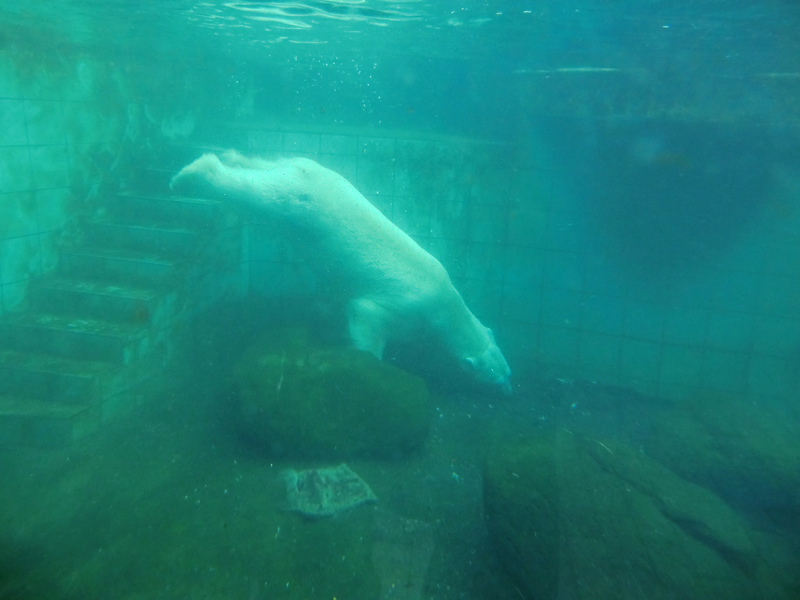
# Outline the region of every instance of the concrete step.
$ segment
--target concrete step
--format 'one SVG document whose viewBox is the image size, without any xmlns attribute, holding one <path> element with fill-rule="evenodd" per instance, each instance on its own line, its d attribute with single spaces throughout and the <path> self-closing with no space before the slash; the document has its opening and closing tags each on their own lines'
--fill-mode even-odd
<svg viewBox="0 0 800 600">
<path fill-rule="evenodd" d="M 37 353 L 8 350 L 0 350 L 0 395 L 13 395 L 30 397 L 36 400 L 66 404 L 96 405 L 104 399 L 116 395 L 129 387 L 131 374 L 123 370 L 121 366 L 104 362 L 78 360 Z"/>
<path fill-rule="evenodd" d="M 60 277 L 56 276 L 33 281 L 29 287 L 30 307 L 37 312 L 69 315 L 75 317 L 84 317 L 112 321 L 124 321 L 145 324 L 150 323 L 164 293 L 158 290 L 125 285 L 116 285 L 95 281 Z"/>
<path fill-rule="evenodd" d="M 132 250 L 125 250 L 90 247 L 72 247 L 62 251 L 59 267 L 62 275 L 70 278 L 101 282 L 123 286 L 139 286 L 149 288 L 162 289 L 174 287 L 175 279 L 186 266 L 186 259 L 159 255 L 153 252 L 136 252 Z"/>
<path fill-rule="evenodd" d="M 85 405 L 45 402 L 28 397 L 0 395 L 0 445 L 51 447 L 62 446 L 96 431 L 100 423 L 100 408 Z"/>
<path fill-rule="evenodd" d="M 156 224 L 177 226 L 206 232 L 218 229 L 223 219 L 223 204 L 217 201 L 177 196 L 167 196 L 156 194 L 138 194 L 130 192 L 117 194 L 107 201 L 108 217 L 133 224 L 151 225 Z M 174 172 L 170 171 L 170 177 Z"/>
<path fill-rule="evenodd" d="M 169 189 L 169 184 L 172 178 L 178 171 L 181 167 L 177 166 L 173 168 L 157 167 L 147 167 L 138 169 L 132 174 L 131 187 L 139 193 L 143 193 L 162 194 Z"/>
<path fill-rule="evenodd" d="M 201 238 L 200 232 L 194 230 L 176 226 L 159 226 L 135 224 L 110 220 L 87 223 L 84 227 L 84 242 L 91 247 L 106 248 L 121 252 L 130 251 L 167 257 L 187 258 L 196 255 Z"/>
<path fill-rule="evenodd" d="M 96 361 L 117 364 L 129 364 L 143 355 L 146 344 L 146 324 L 116 322 L 29 311 L 22 313 L 10 315 L 0 322 L 0 348 L 22 352 L 37 353 L 76 360 Z"/>
</svg>

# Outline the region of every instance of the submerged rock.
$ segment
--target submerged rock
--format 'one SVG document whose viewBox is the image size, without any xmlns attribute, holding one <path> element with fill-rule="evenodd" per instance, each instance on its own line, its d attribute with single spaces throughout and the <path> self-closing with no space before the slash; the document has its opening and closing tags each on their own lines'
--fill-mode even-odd
<svg viewBox="0 0 800 600">
<path fill-rule="evenodd" d="M 788 415 L 776 408 L 731 395 L 715 393 L 696 394 L 663 416 L 655 423 L 646 447 L 649 454 L 686 479 L 710 487 L 733 504 L 794 511 L 800 511 L 800 423 L 795 416 Z"/>
<path fill-rule="evenodd" d="M 236 371 L 236 380 L 239 388 L 242 422 L 247 432 L 277 455 L 319 459 L 362 457 L 398 458 L 419 449 L 427 436 L 431 413 L 427 387 L 422 379 L 384 362 L 368 353 L 350 348 L 321 346 L 314 344 L 303 330 L 281 330 L 244 353 Z"/>
<path fill-rule="evenodd" d="M 377 514 L 372 551 L 372 563 L 379 577 L 381 584 L 380 600 L 421 600 L 423 596 L 424 584 L 434 547 L 432 527 L 424 522 L 384 512 Z"/>
<path fill-rule="evenodd" d="M 783 597 L 766 582 L 765 568 L 753 544 L 747 524 L 738 514 L 710 491 L 682 479 L 637 450 L 613 442 L 578 437 L 564 430 L 545 436 L 522 436 L 516 441 L 501 440 L 491 451 L 484 472 L 485 511 L 489 533 L 500 559 L 525 597 L 544 600 L 567 597 L 600 599 L 641 598 L 709 598 L 750 599 Z"/>
<path fill-rule="evenodd" d="M 289 469 L 282 474 L 286 485 L 288 509 L 308 516 L 317 517 L 330 516 L 367 503 L 376 502 L 377 498 L 369 486 L 344 463 L 336 467 L 297 471 Z"/>
</svg>

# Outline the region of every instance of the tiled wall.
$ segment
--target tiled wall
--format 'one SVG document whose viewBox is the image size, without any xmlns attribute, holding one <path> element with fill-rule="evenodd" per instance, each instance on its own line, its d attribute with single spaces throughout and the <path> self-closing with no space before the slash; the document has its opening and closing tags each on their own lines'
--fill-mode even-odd
<svg viewBox="0 0 800 600">
<path fill-rule="evenodd" d="M 703 389 L 745 394 L 758 398 L 786 398 L 794 392 L 800 360 L 800 267 L 799 218 L 789 213 L 763 223 L 733 251 L 668 291 L 644 287 L 621 269 L 613 251 L 600 243 L 574 191 L 570 189 L 571 173 L 553 167 L 544 150 L 522 161 L 508 159 L 503 147 L 458 140 L 435 141 L 266 131 L 250 131 L 247 151 L 262 155 L 300 155 L 312 158 L 344 175 L 392 220 L 441 261 L 479 319 L 494 329 L 515 373 L 559 378 L 567 384 L 576 378 L 631 387 L 644 393 L 680 399 Z M 314 275 L 292 257 L 290 249 L 268 223 L 253 223 L 249 229 L 250 288 L 268 294 L 314 290 Z"/>
<path fill-rule="evenodd" d="M 97 194 L 99 184 L 117 155 L 124 134 L 125 108 L 109 99 L 107 70 L 87 61 L 78 61 L 70 65 L 61 64 L 56 72 L 43 66 L 18 69 L 13 51 L 0 51 L 0 312 L 18 309 L 24 302 L 28 280 L 52 269 L 57 261 L 56 244 L 70 218 Z"/>
<path fill-rule="evenodd" d="M 568 193 L 557 193 L 559 181 L 568 181 L 569 173 L 552 171 L 554 190 L 538 220 L 542 238 L 509 239 L 508 254 L 519 257 L 506 263 L 527 270 L 528 280 L 520 283 L 505 278 L 503 299 L 505 328 L 516 338 L 508 344 L 516 350 L 526 344 L 543 371 L 567 381 L 576 378 L 631 387 L 645 393 L 680 399 L 704 389 L 761 397 L 784 398 L 792 396 L 797 383 L 797 355 L 800 339 L 800 312 L 795 300 L 800 292 L 800 279 L 791 273 L 797 273 L 795 228 L 800 223 L 775 220 L 742 241 L 736 250 L 667 289 L 643 286 L 633 275 L 624 276 L 614 252 L 596 242 L 586 218 Z"/>
</svg>

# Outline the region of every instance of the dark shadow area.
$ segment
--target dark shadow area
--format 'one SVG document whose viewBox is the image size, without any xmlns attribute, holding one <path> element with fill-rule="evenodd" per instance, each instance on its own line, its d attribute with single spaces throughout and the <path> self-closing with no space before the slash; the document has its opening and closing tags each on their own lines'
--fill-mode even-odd
<svg viewBox="0 0 800 600">
<path fill-rule="evenodd" d="M 550 120 L 538 130 L 554 149 L 558 167 L 568 170 L 583 202 L 586 218 L 597 246 L 618 256 L 619 267 L 644 282 L 672 281 L 711 263 L 741 242 L 742 238 L 755 228 L 771 201 L 774 191 L 772 170 L 776 165 L 796 163 L 800 141 L 791 129 L 774 128 L 761 124 L 738 124 L 680 121 L 608 120 L 600 121 Z"/>
</svg>

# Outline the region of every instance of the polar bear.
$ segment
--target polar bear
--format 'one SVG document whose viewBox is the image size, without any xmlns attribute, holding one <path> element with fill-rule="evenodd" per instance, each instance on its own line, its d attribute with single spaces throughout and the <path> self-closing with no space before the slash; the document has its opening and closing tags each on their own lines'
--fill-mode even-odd
<svg viewBox="0 0 800 600">
<path fill-rule="evenodd" d="M 247 206 L 275 219 L 307 257 L 310 266 L 321 275 L 334 281 L 346 295 L 349 332 L 355 346 L 381 358 L 387 340 L 410 335 L 419 328 L 429 326 L 463 366 L 482 381 L 498 385 L 506 392 L 510 392 L 510 369 L 490 330 L 471 313 L 441 264 L 380 212 L 342 176 L 309 159 L 295 158 L 272 161 L 249 158 L 235 152 L 227 152 L 220 157 L 209 152 L 183 168 L 172 180 L 169 187 L 176 192 Z"/>
</svg>

